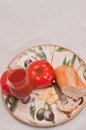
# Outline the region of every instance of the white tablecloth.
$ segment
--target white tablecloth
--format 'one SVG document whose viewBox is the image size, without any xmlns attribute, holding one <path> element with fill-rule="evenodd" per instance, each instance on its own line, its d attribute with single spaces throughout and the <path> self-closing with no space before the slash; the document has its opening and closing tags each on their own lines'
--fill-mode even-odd
<svg viewBox="0 0 86 130">
<path fill-rule="evenodd" d="M 25 48 L 33 46 L 38 44 L 49 43 L 60 45 L 68 48 L 76 52 L 85 62 L 86 64 L 86 0 L 0 0 L 0 75 L 1 75 L 7 65 L 13 56 L 14 56 L 21 50 Z M 33 127 L 23 124 L 12 117 L 7 111 L 2 101 L 1 96 L 1 92 L 0 94 L 0 130 L 28 130 L 36 129 L 34 130 L 41 129 L 39 128 Z M 54 128 L 42 128 L 43 129 L 49 129 L 57 130 L 55 129 L 62 130 L 86 130 L 86 106 L 80 113 L 79 115 L 74 118 L 70 121 L 62 125 L 53 127 Z M 31 41 L 28 45 L 27 41 Z"/>
</svg>

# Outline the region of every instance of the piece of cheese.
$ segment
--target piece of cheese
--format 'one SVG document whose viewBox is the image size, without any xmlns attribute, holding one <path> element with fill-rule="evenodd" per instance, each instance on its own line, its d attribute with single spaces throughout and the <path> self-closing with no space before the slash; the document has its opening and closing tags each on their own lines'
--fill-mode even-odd
<svg viewBox="0 0 86 130">
<path fill-rule="evenodd" d="M 57 94 L 56 93 L 54 88 L 53 86 L 50 90 L 50 94 L 53 95 Z"/>
<path fill-rule="evenodd" d="M 56 94 L 54 95 L 52 95 L 52 97 L 55 103 L 58 99 L 58 95 Z"/>
<path fill-rule="evenodd" d="M 47 105 L 52 105 L 53 104 L 58 100 L 58 96 L 55 91 L 54 87 L 50 88 L 47 88 L 42 94 L 38 96 L 39 99 L 44 101 L 45 102 L 49 104 Z"/>
<path fill-rule="evenodd" d="M 48 98 L 46 102 L 49 104 L 47 105 L 51 105 L 55 103 L 58 99 L 58 95 L 53 95 L 49 98 Z"/>
<path fill-rule="evenodd" d="M 45 101 L 49 98 L 50 98 L 51 95 L 50 94 L 51 88 L 47 88 L 42 94 L 38 96 L 38 98 Z"/>
</svg>

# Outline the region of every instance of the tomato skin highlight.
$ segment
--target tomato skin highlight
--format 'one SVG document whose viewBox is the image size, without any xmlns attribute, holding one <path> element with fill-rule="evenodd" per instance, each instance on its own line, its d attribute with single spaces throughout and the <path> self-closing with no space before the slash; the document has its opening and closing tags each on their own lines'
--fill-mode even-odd
<svg viewBox="0 0 86 130">
<path fill-rule="evenodd" d="M 45 88 L 52 84 L 52 83 L 54 79 L 54 70 L 50 63 L 49 63 L 46 61 L 41 60 L 37 60 L 37 61 L 32 62 L 28 68 L 27 69 L 28 74 L 30 75 L 34 85 L 36 88 Z"/>
<path fill-rule="evenodd" d="M 10 93 L 9 86 L 7 84 L 7 76 L 8 70 L 7 70 L 4 72 L 3 73 L 1 77 L 0 82 L 2 90 L 2 92 L 6 95 L 12 96 L 11 91 Z"/>
</svg>

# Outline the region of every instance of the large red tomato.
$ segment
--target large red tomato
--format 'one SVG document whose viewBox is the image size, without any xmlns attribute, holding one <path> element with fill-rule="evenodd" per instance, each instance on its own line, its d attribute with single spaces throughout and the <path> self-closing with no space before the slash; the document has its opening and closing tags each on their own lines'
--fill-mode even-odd
<svg viewBox="0 0 86 130">
<path fill-rule="evenodd" d="M 8 70 L 7 70 L 2 74 L 1 78 L 1 82 L 0 80 L 1 84 L 2 92 L 7 95 L 12 95 L 9 89 L 9 86 L 7 84 L 7 76 Z"/>
<path fill-rule="evenodd" d="M 52 66 L 50 65 L 51 64 L 46 61 L 40 60 L 38 60 L 33 62 L 28 66 L 27 71 L 29 75 L 30 75 L 34 85 L 36 88 L 43 88 L 47 87 L 52 84 L 52 83 L 54 79 L 54 70 Z"/>
</svg>

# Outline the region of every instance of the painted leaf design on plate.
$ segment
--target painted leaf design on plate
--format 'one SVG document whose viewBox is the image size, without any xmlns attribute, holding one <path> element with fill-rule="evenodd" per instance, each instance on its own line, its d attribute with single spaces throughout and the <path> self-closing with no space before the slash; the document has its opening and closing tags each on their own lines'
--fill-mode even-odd
<svg viewBox="0 0 86 130">
<path fill-rule="evenodd" d="M 71 65 L 75 65 L 74 64 L 76 60 L 77 56 L 74 54 L 71 60 Z"/>
<path fill-rule="evenodd" d="M 63 64 L 68 66 L 70 64 L 70 60 L 67 61 L 67 57 L 66 55 L 63 61 Z"/>
<path fill-rule="evenodd" d="M 81 62 L 81 60 L 78 56 L 78 60 L 80 64 Z"/>
<path fill-rule="evenodd" d="M 8 104 L 9 98 L 9 96 L 7 96 L 5 100 L 5 103 Z"/>
<path fill-rule="evenodd" d="M 48 110 L 51 111 L 52 111 L 52 107 L 49 105 L 47 105 Z"/>
<path fill-rule="evenodd" d="M 83 72 L 83 76 L 86 81 L 86 67 Z"/>
<path fill-rule="evenodd" d="M 11 69 L 10 64 L 9 66 L 8 64 L 7 69 Z"/>
<path fill-rule="evenodd" d="M 30 49 L 29 51 L 33 53 L 38 57 L 41 59 L 46 60 L 47 60 L 47 59 L 46 55 L 41 46 L 39 46 L 38 49 L 40 51 Z"/>
<path fill-rule="evenodd" d="M 18 100 L 16 97 L 11 96 L 7 96 L 5 102 L 7 103 L 5 104 L 10 104 L 9 110 L 12 112 L 15 112 L 16 108 L 17 108 Z"/>
<path fill-rule="evenodd" d="M 60 47 L 55 51 L 60 52 L 67 51 L 67 49 L 62 47 Z"/>
<path fill-rule="evenodd" d="M 35 119 L 36 108 L 35 105 L 35 98 L 33 98 L 31 102 L 30 109 L 29 107 L 30 111 L 30 114 L 33 120 Z"/>
<path fill-rule="evenodd" d="M 30 120 L 29 119 L 30 124 L 34 125 L 38 125 L 38 124 Z"/>
<path fill-rule="evenodd" d="M 74 65 L 76 60 L 77 56 L 74 54 L 72 58 L 72 59 L 67 60 L 67 56 L 66 55 L 63 61 L 63 64 L 69 66 L 70 65 Z"/>
<path fill-rule="evenodd" d="M 43 58 L 46 59 L 47 59 L 46 55 L 43 50 L 41 46 L 39 46 L 39 50 L 41 51 L 41 55 L 43 55 Z"/>
</svg>

